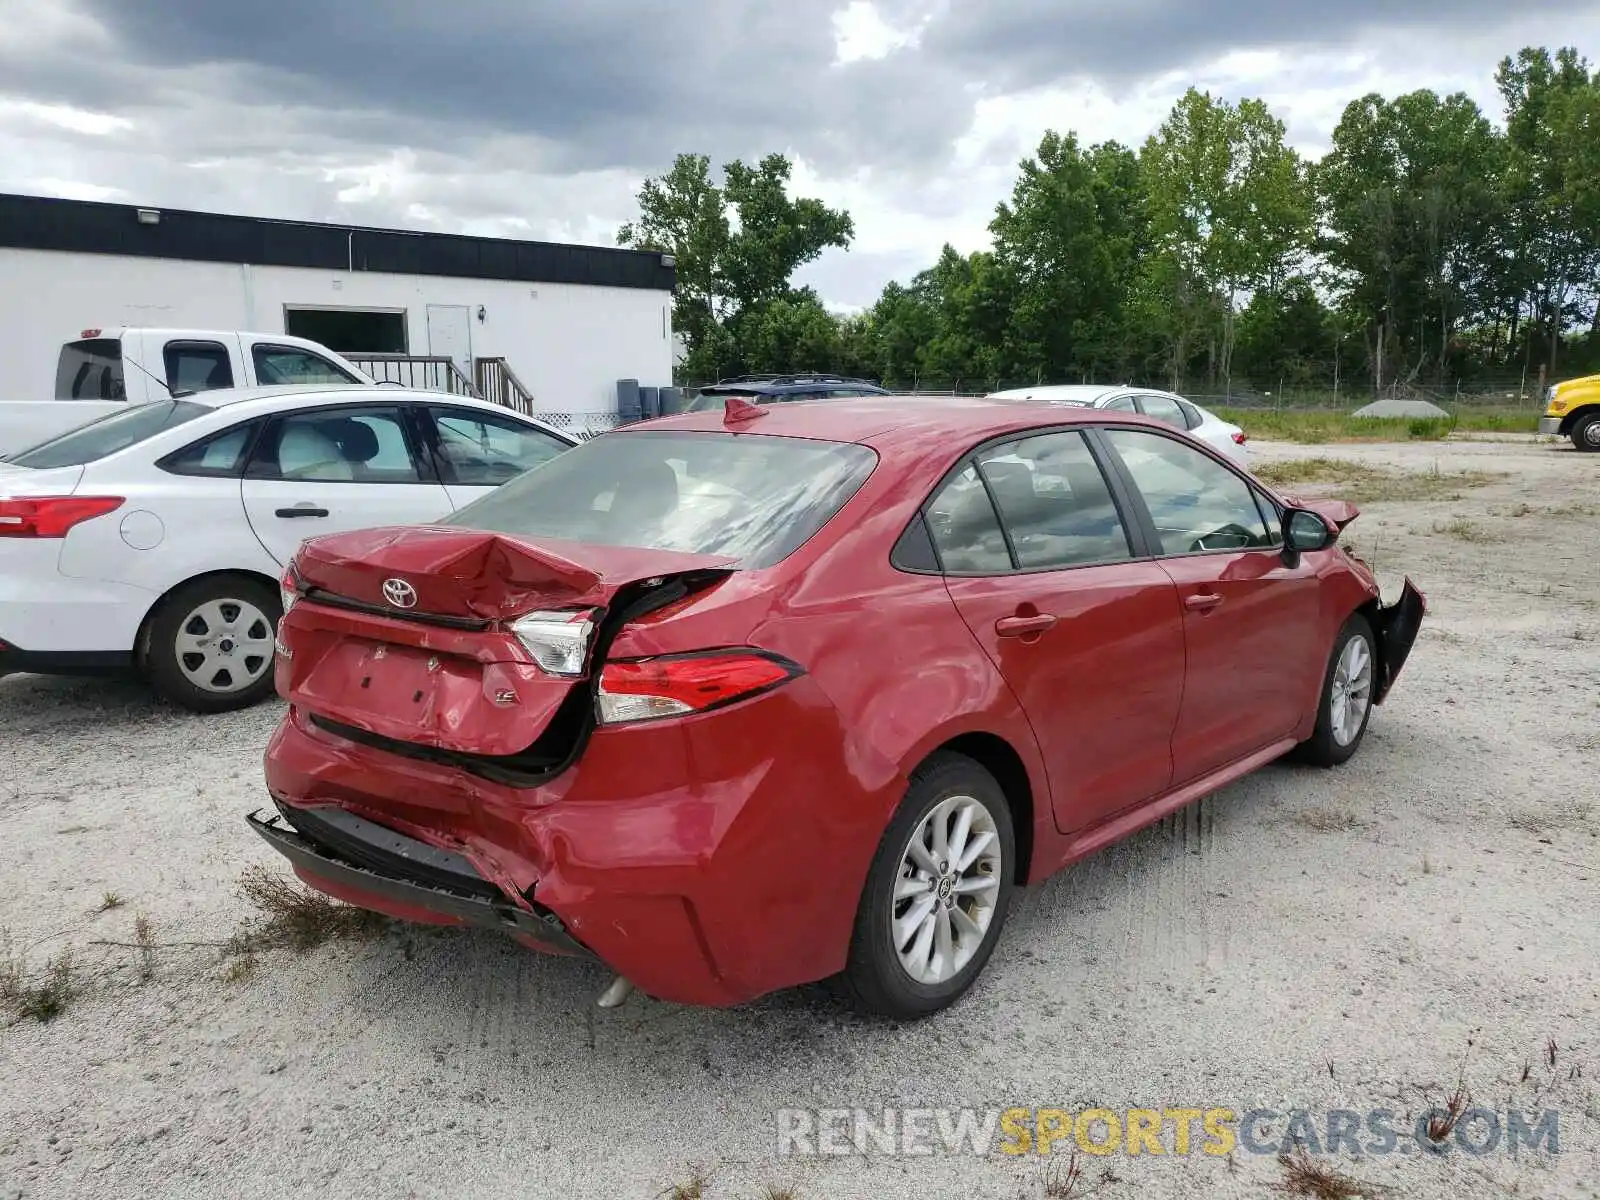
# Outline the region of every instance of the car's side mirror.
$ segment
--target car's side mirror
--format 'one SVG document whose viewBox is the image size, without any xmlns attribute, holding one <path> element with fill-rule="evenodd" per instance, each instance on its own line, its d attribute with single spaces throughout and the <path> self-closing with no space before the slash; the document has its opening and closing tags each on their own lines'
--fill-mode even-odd
<svg viewBox="0 0 1600 1200">
<path fill-rule="evenodd" d="M 1320 551 L 1332 546 L 1339 533 L 1318 513 L 1305 509 L 1290 509 L 1285 512 L 1283 523 L 1286 550 L 1296 553 Z"/>
</svg>

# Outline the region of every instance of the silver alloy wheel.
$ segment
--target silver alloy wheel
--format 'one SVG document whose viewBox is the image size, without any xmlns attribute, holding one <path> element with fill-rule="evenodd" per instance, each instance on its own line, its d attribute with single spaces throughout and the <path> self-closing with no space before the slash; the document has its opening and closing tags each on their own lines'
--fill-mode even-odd
<svg viewBox="0 0 1600 1200">
<path fill-rule="evenodd" d="M 1330 697 L 1330 725 L 1334 740 L 1341 746 L 1349 746 L 1361 731 L 1372 695 L 1373 661 L 1370 645 L 1363 636 L 1354 636 L 1346 643 L 1333 674 Z"/>
<path fill-rule="evenodd" d="M 963 970 L 982 945 L 995 914 L 1004 865 L 996 821 L 982 801 L 961 794 L 941 801 L 919 824 L 903 852 L 890 912 L 891 938 L 903 969 L 916 982 L 930 986 L 944 983 Z"/>
<path fill-rule="evenodd" d="M 1584 440 L 1591 446 L 1596 447 L 1600 447 L 1600 421 L 1591 421 L 1584 430 Z"/>
<path fill-rule="evenodd" d="M 256 605 L 234 598 L 218 598 L 206 602 L 193 609 L 180 625 L 175 640 L 176 661 L 185 678 L 201 690 L 217 694 L 237 693 L 258 681 L 273 664 L 273 636 L 272 622 Z"/>
</svg>

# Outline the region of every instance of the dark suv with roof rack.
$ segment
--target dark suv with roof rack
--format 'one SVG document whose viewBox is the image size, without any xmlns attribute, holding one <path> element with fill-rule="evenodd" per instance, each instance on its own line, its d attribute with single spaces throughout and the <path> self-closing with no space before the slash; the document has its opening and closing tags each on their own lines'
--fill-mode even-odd
<svg viewBox="0 0 1600 1200">
<path fill-rule="evenodd" d="M 869 381 L 829 374 L 795 374 L 791 375 L 749 375 L 721 381 L 703 389 L 685 407 L 685 411 L 709 411 L 722 409 L 730 397 L 737 397 L 751 403 L 760 404 L 831 398 L 889 395 L 888 391 Z"/>
</svg>

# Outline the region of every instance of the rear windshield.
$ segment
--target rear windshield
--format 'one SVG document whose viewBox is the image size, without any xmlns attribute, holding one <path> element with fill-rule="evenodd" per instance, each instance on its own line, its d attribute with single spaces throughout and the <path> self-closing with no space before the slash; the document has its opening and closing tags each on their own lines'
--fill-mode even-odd
<svg viewBox="0 0 1600 1200">
<path fill-rule="evenodd" d="M 65 400 L 125 400 L 125 387 L 120 339 L 112 338 L 96 338 L 67 343 L 60 352 L 56 381 L 55 398 Z"/>
<path fill-rule="evenodd" d="M 85 465 L 136 444 L 158 433 L 213 411 L 207 406 L 181 401 L 170 400 L 136 406 L 89 423 L 11 456 L 7 461 L 15 465 L 38 469 Z"/>
<path fill-rule="evenodd" d="M 742 567 L 756 569 L 778 563 L 823 527 L 860 487 L 876 465 L 876 454 L 861 445 L 764 435 L 643 431 L 605 435 L 542 463 L 453 514 L 444 524 L 487 531 L 591 543 L 717 555 L 736 559 Z"/>
</svg>

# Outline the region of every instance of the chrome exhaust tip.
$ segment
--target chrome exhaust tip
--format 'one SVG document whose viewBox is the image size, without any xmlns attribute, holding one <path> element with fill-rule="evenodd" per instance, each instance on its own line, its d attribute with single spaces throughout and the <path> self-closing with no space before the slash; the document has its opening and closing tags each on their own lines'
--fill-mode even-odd
<svg viewBox="0 0 1600 1200">
<path fill-rule="evenodd" d="M 619 975 L 611 983 L 600 995 L 596 1001 L 596 1006 L 601 1009 L 614 1009 L 623 1004 L 633 992 L 634 988 L 630 982 Z"/>
</svg>

